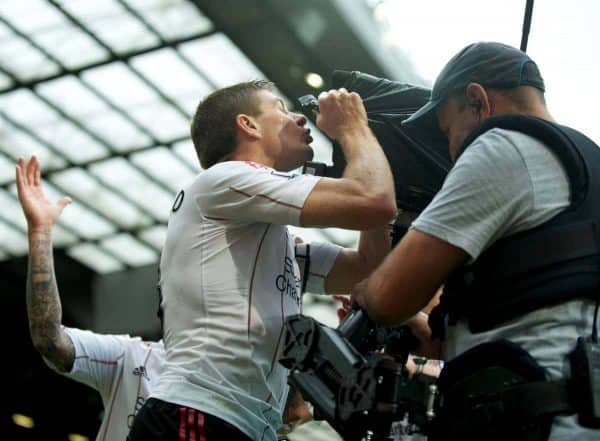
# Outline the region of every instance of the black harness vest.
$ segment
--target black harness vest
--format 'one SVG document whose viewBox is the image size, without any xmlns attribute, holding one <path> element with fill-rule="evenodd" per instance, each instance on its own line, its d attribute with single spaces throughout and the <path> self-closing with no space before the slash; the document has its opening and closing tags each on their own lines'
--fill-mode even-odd
<svg viewBox="0 0 600 441">
<path fill-rule="evenodd" d="M 440 305 L 431 313 L 430 322 L 434 335 L 441 335 L 446 321 L 452 323 L 461 318 L 467 319 L 472 333 L 490 330 L 504 322 L 537 309 L 561 303 L 576 298 L 599 298 L 600 289 L 600 149 L 594 142 L 575 130 L 536 118 L 516 115 L 489 118 L 470 134 L 463 145 L 461 153 L 480 135 L 495 127 L 522 132 L 539 140 L 555 154 L 566 171 L 570 187 L 571 199 L 570 206 L 552 219 L 535 228 L 500 239 L 480 255 L 472 265 L 465 266 L 454 272 L 446 282 Z"/>
</svg>

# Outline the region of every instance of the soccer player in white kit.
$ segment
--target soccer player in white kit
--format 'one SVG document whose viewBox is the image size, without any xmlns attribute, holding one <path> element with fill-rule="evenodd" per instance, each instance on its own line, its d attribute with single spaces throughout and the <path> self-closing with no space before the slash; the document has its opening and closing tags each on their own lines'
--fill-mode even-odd
<svg viewBox="0 0 600 441">
<path fill-rule="evenodd" d="M 148 401 L 139 412 L 129 437 L 130 441 L 241 439 L 275 441 L 287 393 L 287 372 L 278 362 L 278 348 L 286 316 L 301 312 L 301 275 L 294 257 L 294 241 L 286 226 L 332 226 L 373 231 L 362 235 L 358 251 L 320 244 L 309 245 L 311 291 L 346 292 L 378 262 L 388 246 L 387 233 L 380 229 L 392 219 L 396 211 L 393 179 L 384 153 L 369 127 L 361 97 L 342 89 L 320 94 L 317 125 L 341 145 L 348 163 L 342 178 L 334 179 L 289 173 L 312 158 L 311 139 L 305 116 L 290 112 L 267 81 L 253 81 L 218 90 L 200 103 L 192 123 L 191 134 L 204 171 L 174 200 L 160 265 L 166 365 Z"/>
<path fill-rule="evenodd" d="M 34 156 L 30 161 L 19 160 L 16 171 L 16 178 L 19 197 L 28 225 L 29 259 L 26 300 L 31 337 L 35 347 L 50 367 L 68 377 L 86 384 L 99 392 L 105 409 L 104 415 L 96 440 L 101 441 L 111 441 L 124 440 L 132 426 L 135 415 L 149 395 L 153 383 L 157 380 L 165 359 L 163 342 L 144 342 L 141 338 L 124 335 L 106 335 L 62 326 L 62 312 L 58 289 L 54 272 L 52 242 L 52 229 L 65 206 L 71 201 L 66 197 L 55 203 L 51 202 L 43 193 L 40 180 L 40 164 Z"/>
<path fill-rule="evenodd" d="M 60 216 L 65 205 L 70 202 L 68 198 L 61 199 L 58 203 L 51 202 L 43 193 L 40 180 L 41 169 L 37 158 L 33 157 L 27 162 L 20 160 L 17 166 L 17 185 L 19 197 L 28 225 L 29 251 L 29 262 L 26 297 L 28 317 L 33 343 L 45 362 L 55 371 L 67 377 L 86 384 L 99 392 L 104 406 L 104 416 L 96 438 L 99 441 L 121 441 L 125 439 L 132 425 L 136 414 L 150 394 L 152 387 L 162 370 L 165 359 L 165 352 L 162 340 L 158 342 L 144 341 L 140 338 L 127 335 L 108 335 L 62 326 L 61 303 L 53 265 L 52 228 Z M 296 397 L 286 404 L 286 416 L 290 421 L 306 419 L 305 403 Z M 322 262 L 314 261 L 305 268 L 322 266 Z M 309 277 L 309 283 L 318 284 L 318 277 Z M 304 246 L 298 246 L 304 251 Z"/>
</svg>

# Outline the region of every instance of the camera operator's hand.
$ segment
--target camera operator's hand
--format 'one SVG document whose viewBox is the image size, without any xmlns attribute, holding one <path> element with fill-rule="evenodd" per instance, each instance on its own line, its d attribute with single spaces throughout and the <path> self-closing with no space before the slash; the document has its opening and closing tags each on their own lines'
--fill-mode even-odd
<svg viewBox="0 0 600 441">
<path fill-rule="evenodd" d="M 366 300 L 365 298 L 367 290 L 368 280 L 370 279 L 366 278 L 354 286 L 351 293 L 351 304 L 357 304 L 366 311 Z"/>
<path fill-rule="evenodd" d="M 341 141 L 344 136 L 352 136 L 353 133 L 368 129 L 368 123 L 366 111 L 361 98 L 356 92 L 348 92 L 346 89 L 342 88 L 337 90 L 331 90 L 327 92 L 323 92 L 318 96 L 320 113 L 318 115 L 316 121 L 317 126 L 327 134 L 331 138 Z"/>
</svg>

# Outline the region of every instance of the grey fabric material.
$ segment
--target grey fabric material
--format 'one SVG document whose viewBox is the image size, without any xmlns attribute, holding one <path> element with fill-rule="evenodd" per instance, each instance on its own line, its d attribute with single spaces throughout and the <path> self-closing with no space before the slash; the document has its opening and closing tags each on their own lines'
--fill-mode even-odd
<svg viewBox="0 0 600 441">
<path fill-rule="evenodd" d="M 555 156 L 538 141 L 531 137 L 517 132 L 500 129 L 492 129 L 475 140 L 459 159 L 448 175 L 442 188 L 430 204 L 413 223 L 411 227 L 437 237 L 464 250 L 474 259 L 498 239 L 532 228 L 552 218 L 569 205 L 569 190 L 566 174 Z"/>
</svg>

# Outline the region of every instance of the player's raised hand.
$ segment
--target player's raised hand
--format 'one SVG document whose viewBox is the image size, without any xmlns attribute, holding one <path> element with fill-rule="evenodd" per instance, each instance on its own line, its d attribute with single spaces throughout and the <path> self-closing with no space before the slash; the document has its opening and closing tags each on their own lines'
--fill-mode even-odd
<svg viewBox="0 0 600 441">
<path fill-rule="evenodd" d="M 28 223 L 29 228 L 50 228 L 56 223 L 62 212 L 65 206 L 72 202 L 69 197 L 62 197 L 59 201 L 55 203 L 49 200 L 43 192 L 41 185 L 41 168 L 38 159 L 33 155 L 30 160 L 26 162 L 23 158 L 20 158 L 16 166 L 16 180 L 19 199 Z"/>
</svg>

